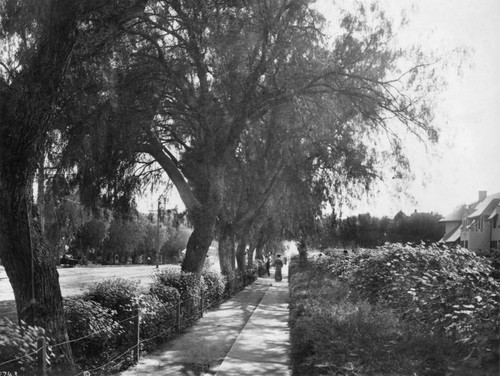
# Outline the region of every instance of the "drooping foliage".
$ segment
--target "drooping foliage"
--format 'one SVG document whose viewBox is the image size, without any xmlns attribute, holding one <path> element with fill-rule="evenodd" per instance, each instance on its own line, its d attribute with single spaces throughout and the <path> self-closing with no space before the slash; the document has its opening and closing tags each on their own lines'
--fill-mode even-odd
<svg viewBox="0 0 500 376">
<path fill-rule="evenodd" d="M 435 141 L 438 134 L 430 123 L 432 112 L 426 95 L 435 88 L 436 80 L 421 59 L 414 60 L 417 66 L 404 66 L 405 52 L 392 45 L 393 26 L 376 7 L 345 13 L 339 22 L 339 33 L 330 42 L 323 33 L 323 19 L 306 1 L 256 2 L 172 2 L 158 1 L 150 3 L 145 14 L 93 64 L 80 71 L 85 79 L 91 71 L 98 74 L 91 85 L 87 109 L 93 119 L 82 132 L 97 151 L 88 167 L 81 168 L 82 177 L 94 190 L 92 194 L 118 192 L 127 186 L 131 192 L 139 181 L 131 176 L 132 165 L 147 154 L 157 162 L 173 181 L 187 207 L 195 228 L 184 265 L 187 271 L 199 271 L 207 248 L 214 237 L 218 213 L 237 210 L 249 218 L 256 215 L 245 210 L 255 198 L 259 208 L 277 186 L 278 175 L 284 185 L 285 165 L 291 166 L 287 185 L 303 184 L 297 195 L 303 199 L 308 195 L 311 201 L 302 205 L 317 214 L 324 199 L 337 206 L 349 196 L 369 187 L 371 182 L 379 176 L 380 160 L 386 157 L 373 141 L 381 134 L 389 135 L 396 170 L 403 171 L 409 167 L 400 147 L 397 124 L 402 124 L 401 132 L 409 131 L 420 138 Z M 114 177 L 128 175 L 130 184 L 105 186 L 114 178 L 94 179 L 89 178 L 116 170 L 121 171 Z M 92 141 L 91 131 L 97 124 L 101 137 Z M 265 159 L 266 173 L 252 165 Z M 115 162 L 106 167 L 96 168 L 95 161 Z M 252 179 L 244 169 L 260 174 L 260 179 Z M 250 181 L 266 194 L 250 187 Z M 78 130 L 75 140 L 82 138 Z"/>
</svg>

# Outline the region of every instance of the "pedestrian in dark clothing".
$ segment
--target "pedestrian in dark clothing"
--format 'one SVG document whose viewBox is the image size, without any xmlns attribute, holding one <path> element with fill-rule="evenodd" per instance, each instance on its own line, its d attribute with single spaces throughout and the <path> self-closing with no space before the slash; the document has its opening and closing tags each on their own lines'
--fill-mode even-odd
<svg viewBox="0 0 500 376">
<path fill-rule="evenodd" d="M 281 259 L 281 255 L 277 255 L 277 258 L 275 262 L 275 281 L 281 281 L 282 279 L 282 272 L 281 270 L 283 266 L 283 262 Z"/>
<path fill-rule="evenodd" d="M 269 277 L 270 275 L 270 257 L 267 257 L 267 260 L 265 265 L 266 267 L 266 271 Z"/>
</svg>

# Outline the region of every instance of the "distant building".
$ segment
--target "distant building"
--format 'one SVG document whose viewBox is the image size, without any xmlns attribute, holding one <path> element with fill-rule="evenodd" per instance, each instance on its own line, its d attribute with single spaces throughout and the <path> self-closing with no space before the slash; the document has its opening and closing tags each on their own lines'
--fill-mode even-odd
<svg viewBox="0 0 500 376">
<path fill-rule="evenodd" d="M 468 205 L 461 206 L 441 220 L 445 225 L 445 236 L 439 241 L 448 244 L 459 244 L 464 247 L 474 251 L 491 249 L 500 250 L 500 222 L 498 219 L 500 211 L 500 193 L 498 193 L 488 196 L 486 191 L 479 191 L 478 201 Z"/>
</svg>

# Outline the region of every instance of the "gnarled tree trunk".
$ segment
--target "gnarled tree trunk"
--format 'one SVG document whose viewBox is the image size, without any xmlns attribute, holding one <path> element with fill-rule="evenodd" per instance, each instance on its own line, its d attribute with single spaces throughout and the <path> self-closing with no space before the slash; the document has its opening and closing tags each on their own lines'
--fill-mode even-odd
<svg viewBox="0 0 500 376">
<path fill-rule="evenodd" d="M 192 272 L 200 276 L 208 250 L 214 238 L 216 222 L 216 216 L 212 213 L 203 212 L 205 214 L 200 214 L 195 222 L 193 231 L 190 236 L 186 248 L 186 255 L 182 264 L 182 270 L 186 272 Z"/>
<path fill-rule="evenodd" d="M 76 7 L 68 6 L 67 2 L 53 0 L 48 6 L 47 18 L 40 21 L 41 34 L 37 35 L 36 46 L 28 55 L 20 72 L 8 84 L 2 80 L 0 90 L 0 255 L 15 295 L 18 318 L 32 325 L 39 325 L 46 329 L 47 335 L 57 343 L 68 341 L 61 293 L 55 263 L 48 253 L 37 217 L 33 197 L 33 184 L 36 170 L 43 156 L 43 149 L 54 111 L 59 99 L 61 85 L 71 52 L 76 41 Z M 57 347 L 56 352 L 61 353 L 66 362 L 73 364 L 70 344 Z"/>
<path fill-rule="evenodd" d="M 56 343 L 68 342 L 68 338 L 63 308 L 63 303 L 56 266 L 45 245 L 36 213 L 36 207 L 33 202 L 30 175 L 19 173 L 22 171 L 26 172 L 30 168 L 11 168 L 3 164 L 0 173 L 0 255 L 14 292 L 16 303 L 18 319 L 32 325 L 42 326 L 46 331 L 46 335 Z M 73 364 L 72 354 L 70 344 L 58 347 L 56 352 L 62 353 L 67 363 Z"/>
</svg>

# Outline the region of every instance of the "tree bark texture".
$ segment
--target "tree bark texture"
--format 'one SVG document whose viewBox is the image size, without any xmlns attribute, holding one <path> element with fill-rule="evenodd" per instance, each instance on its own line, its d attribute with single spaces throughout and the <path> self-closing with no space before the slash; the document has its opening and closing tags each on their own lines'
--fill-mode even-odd
<svg viewBox="0 0 500 376">
<path fill-rule="evenodd" d="M 186 248 L 186 254 L 182 266 L 182 271 L 194 273 L 200 276 L 208 250 L 214 238 L 216 219 L 215 215 L 212 213 L 206 213 L 205 215 L 201 214 L 199 218 L 195 222 L 193 231 L 190 236 Z"/>
<path fill-rule="evenodd" d="M 152 136 L 148 143 L 138 146 L 135 152 L 145 152 L 152 156 L 162 167 L 172 181 L 179 193 L 179 194 L 189 213 L 190 219 L 193 224 L 193 231 L 191 234 L 186 247 L 186 255 L 182 264 L 182 270 L 186 272 L 191 272 L 201 276 L 202 268 L 209 248 L 215 236 L 215 232 L 218 214 L 222 203 L 223 171 L 221 167 L 207 165 L 207 170 L 212 171 L 208 175 L 211 179 L 195 189 L 190 186 L 159 140 Z"/>
<path fill-rule="evenodd" d="M 233 274 L 235 269 L 235 235 L 233 227 L 229 223 L 221 226 L 219 238 L 219 261 L 222 274 L 229 276 Z"/>
<path fill-rule="evenodd" d="M 244 241 L 240 241 L 238 244 L 236 252 L 236 256 L 237 268 L 241 271 L 245 271 L 246 269 L 245 254 L 247 243 Z"/>
<path fill-rule="evenodd" d="M 264 250 L 265 242 L 264 237 L 261 231 L 260 230 L 257 236 L 259 236 L 258 237 L 255 248 L 255 258 L 260 260 L 264 260 Z"/>
<path fill-rule="evenodd" d="M 247 265 L 250 269 L 253 265 L 254 257 L 255 250 L 255 248 L 254 244 L 250 243 L 248 250 L 247 259 Z"/>
<path fill-rule="evenodd" d="M 63 308 L 63 303 L 56 266 L 45 245 L 36 213 L 36 207 L 33 201 L 29 177 L 17 179 L 5 174 L 5 167 L 0 175 L 0 255 L 15 296 L 18 319 L 32 325 L 43 327 L 54 343 L 60 343 L 68 341 Z M 57 348 L 56 352 L 62 353 L 67 363 L 73 364 L 71 348 L 68 344 Z M 12 180 L 17 180 L 19 184 L 12 184 Z"/>
<path fill-rule="evenodd" d="M 0 255 L 15 295 L 18 318 L 29 324 L 43 327 L 55 343 L 68 341 L 61 293 L 55 264 L 49 255 L 44 241 L 33 200 L 33 183 L 37 168 L 43 156 L 43 148 L 60 93 L 61 84 L 76 37 L 75 7 L 68 6 L 67 2 L 53 0 L 47 18 L 41 23 L 42 32 L 37 40 L 38 44 L 32 55 L 27 56 L 26 65 L 8 86 L 0 86 Z M 67 344 L 57 348 L 56 352 L 61 353 L 67 363 L 73 364 L 71 347 Z"/>
</svg>

